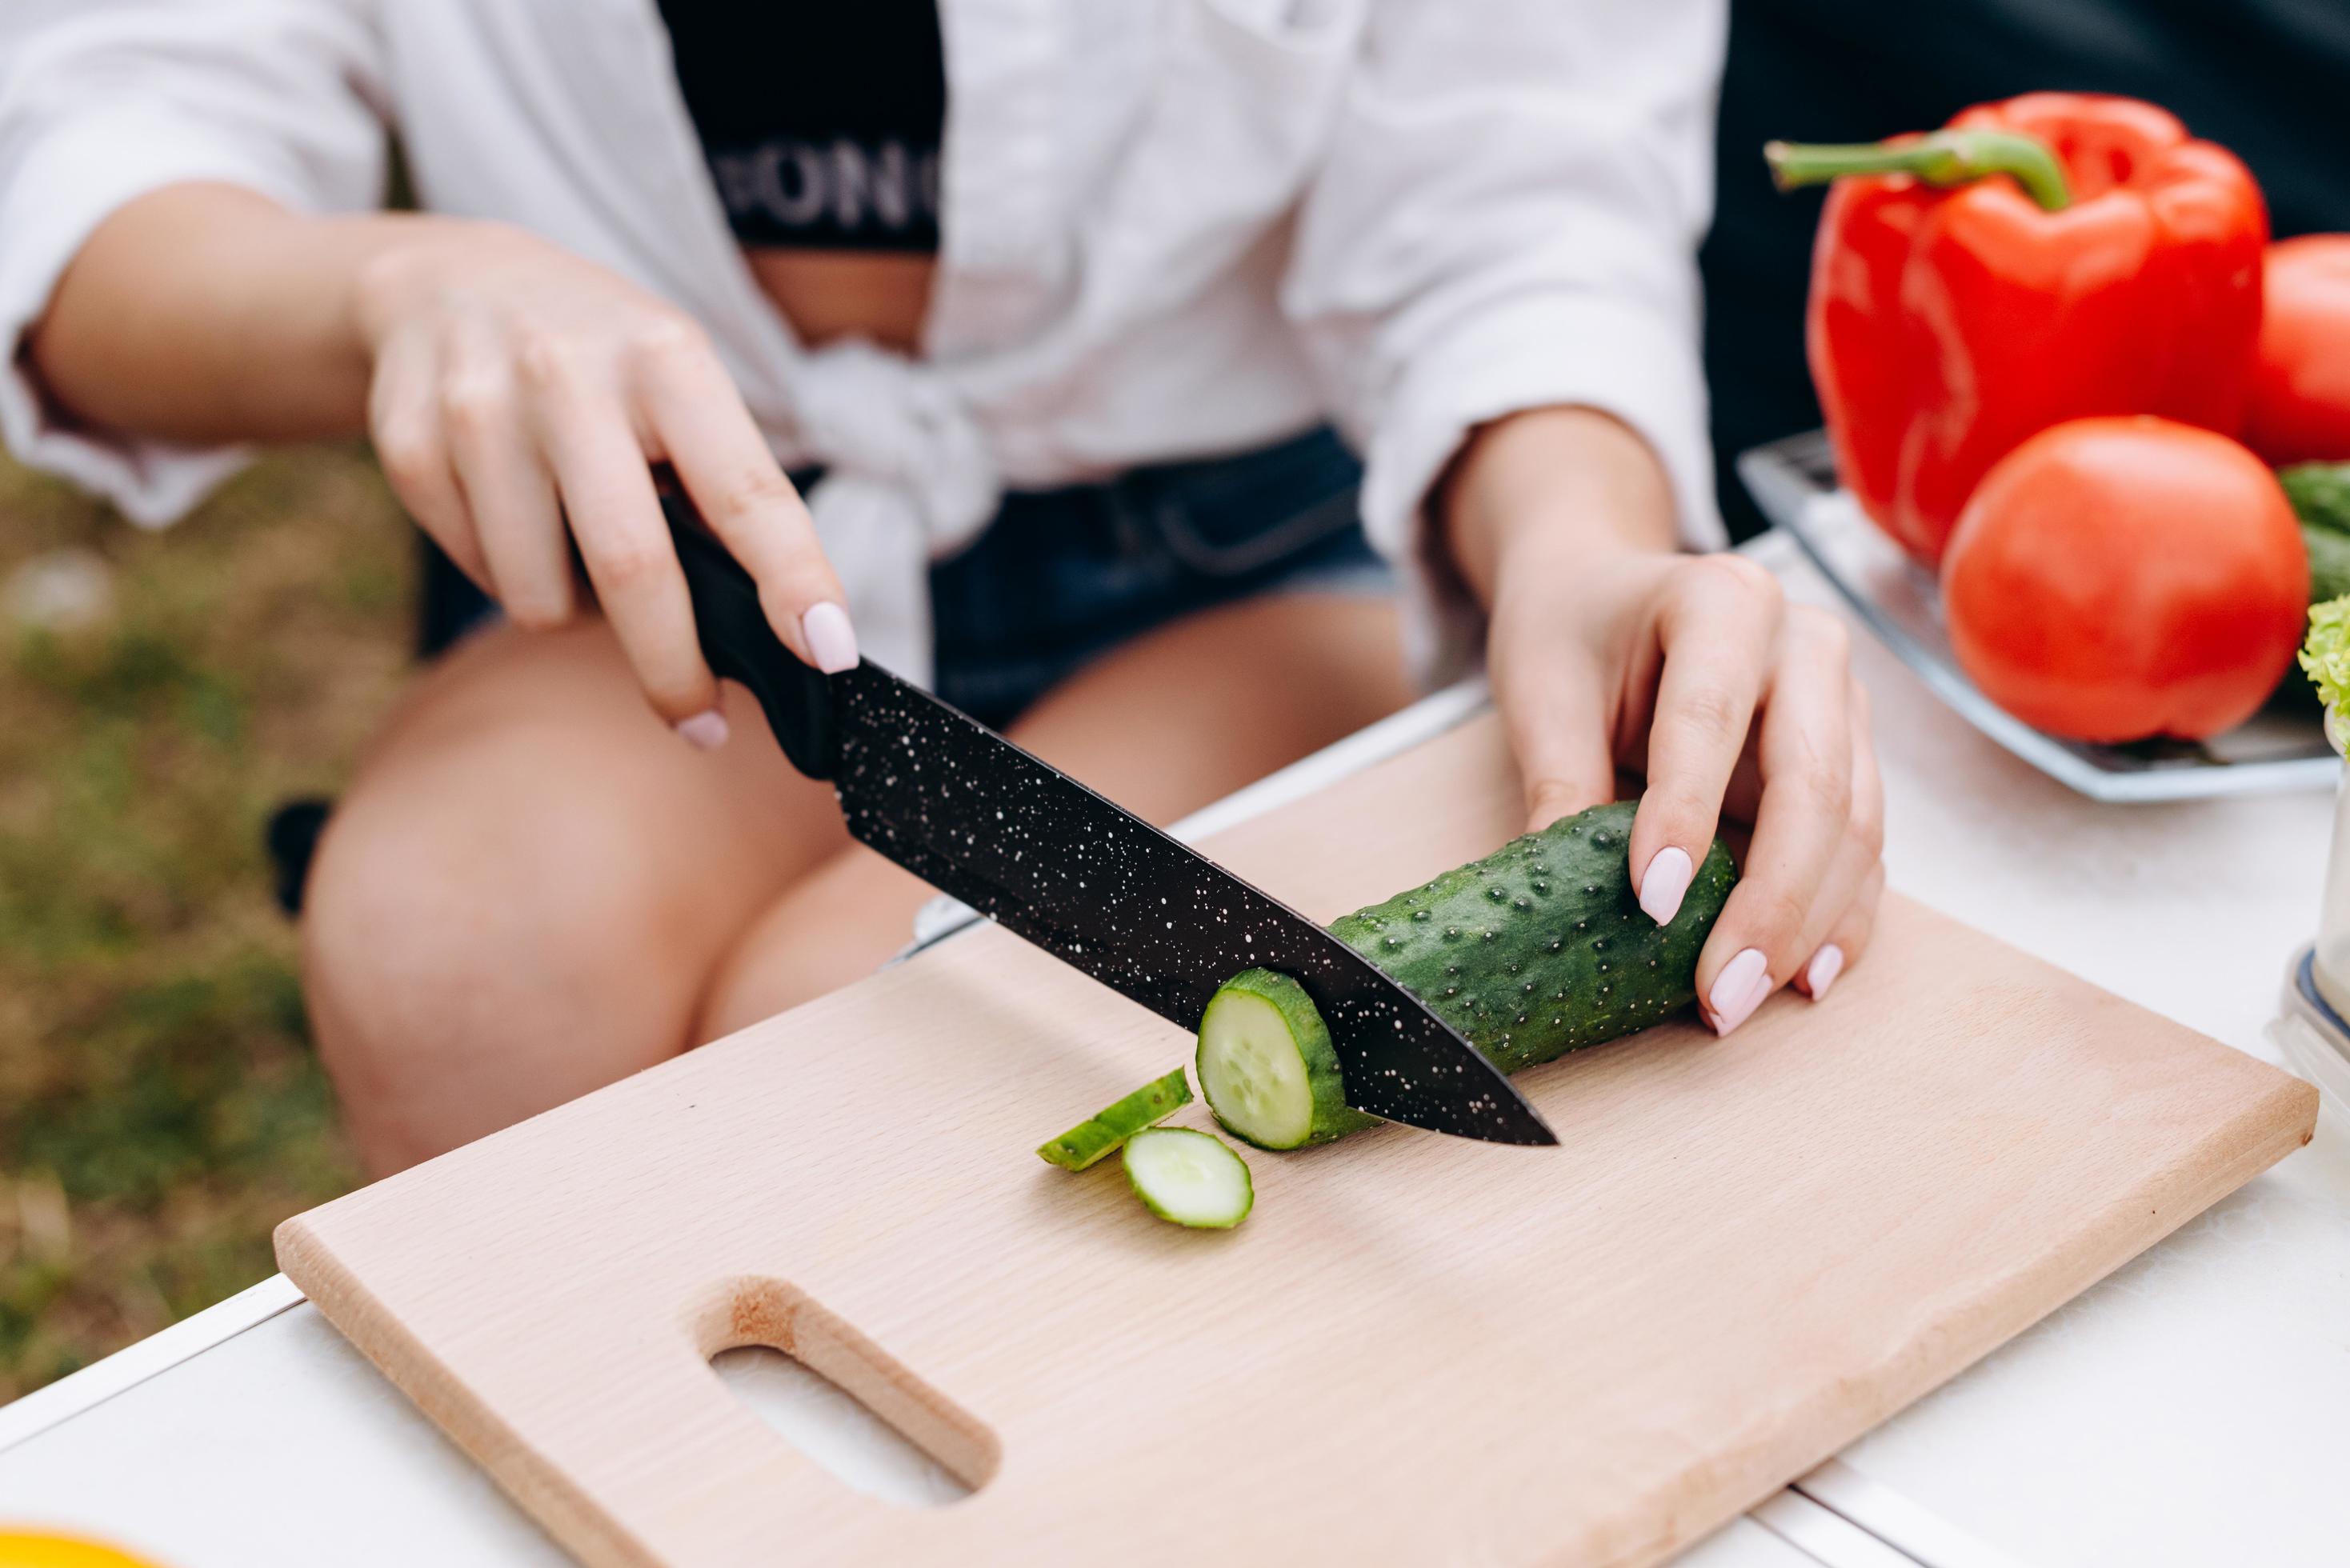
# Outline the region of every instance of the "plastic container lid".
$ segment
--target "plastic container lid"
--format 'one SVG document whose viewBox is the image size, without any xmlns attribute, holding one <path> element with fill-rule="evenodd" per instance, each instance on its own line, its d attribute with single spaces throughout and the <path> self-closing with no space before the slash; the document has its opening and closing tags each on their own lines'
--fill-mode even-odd
<svg viewBox="0 0 2350 1568">
<path fill-rule="evenodd" d="M 2293 1071 L 2319 1088 L 2322 1116 L 2350 1132 L 2350 1023 L 2334 1010 L 2316 990 L 2314 973 L 2314 944 L 2296 952 L 2286 971 L 2280 1014 L 2269 1030 Z"/>
</svg>

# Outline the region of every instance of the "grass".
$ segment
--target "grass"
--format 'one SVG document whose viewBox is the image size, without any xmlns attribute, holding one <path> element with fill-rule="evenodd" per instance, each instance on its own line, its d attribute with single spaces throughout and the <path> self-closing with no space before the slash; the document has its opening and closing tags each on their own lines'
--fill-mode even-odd
<svg viewBox="0 0 2350 1568">
<path fill-rule="evenodd" d="M 73 631 L 31 629 L 0 616 L 0 1401 L 62 1376 L 272 1272 L 269 1231 L 282 1218 L 348 1189 L 358 1177 L 304 1025 L 293 929 L 274 905 L 262 826 L 286 797 L 335 792 L 411 664 L 413 576 L 409 529 L 364 452 L 355 448 L 294 451 L 265 458 L 168 534 L 145 534 L 76 492 L 0 461 L 0 582 L 27 560 L 63 548 L 93 551 L 109 564 L 115 604 L 105 618 Z"/>
</svg>

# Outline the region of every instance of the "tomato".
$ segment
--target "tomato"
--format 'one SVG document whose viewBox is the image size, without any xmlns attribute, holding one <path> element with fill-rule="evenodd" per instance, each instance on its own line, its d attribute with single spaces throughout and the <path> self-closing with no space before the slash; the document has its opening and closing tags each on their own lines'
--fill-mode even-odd
<svg viewBox="0 0 2350 1568">
<path fill-rule="evenodd" d="M 2264 262 L 2265 301 L 2244 431 L 2245 442 L 2273 464 L 2350 459 L 2350 234 L 2301 236 L 2269 246 Z"/>
<path fill-rule="evenodd" d="M 1997 462 L 1970 498 L 1940 570 L 1946 618 L 1957 659 L 1987 696 L 2014 716 L 2052 733 L 2089 741 L 2121 742 L 2158 735 L 2203 739 L 2239 723 L 2260 707 L 2293 659 L 2306 609 L 2308 567 L 2295 517 L 2271 470 L 2241 444 L 2217 433 L 2147 416 L 2077 419 L 2037 433 Z"/>
</svg>

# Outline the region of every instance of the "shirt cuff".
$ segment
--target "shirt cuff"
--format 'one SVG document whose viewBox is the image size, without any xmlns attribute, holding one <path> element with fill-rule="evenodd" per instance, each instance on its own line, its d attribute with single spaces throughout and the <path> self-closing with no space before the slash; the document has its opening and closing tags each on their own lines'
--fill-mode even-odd
<svg viewBox="0 0 2350 1568">
<path fill-rule="evenodd" d="M 1363 522 L 1370 543 L 1405 574 L 1405 651 L 1412 677 L 1427 688 L 1448 683 L 1479 666 L 1482 655 L 1483 613 L 1450 575 L 1435 570 L 1430 558 L 1426 501 L 1440 475 L 1475 427 L 1513 413 L 1553 406 L 1586 406 L 1615 416 L 1644 439 L 1658 457 L 1672 490 L 1679 540 L 1692 550 L 1720 549 L 1728 540 L 1714 501 L 1704 384 L 1692 325 L 1622 299 L 1562 293 L 1518 299 L 1489 308 L 1419 353 L 1396 381 L 1369 439 L 1362 495 Z"/>
<path fill-rule="evenodd" d="M 102 494 L 135 523 L 153 528 L 176 520 L 246 460 L 244 448 L 189 446 L 98 431 L 77 425 L 51 405 L 31 374 L 25 352 L 25 334 L 45 311 L 62 274 L 99 224 L 130 201 L 166 185 L 198 181 L 239 183 L 295 205 L 302 199 L 264 163 L 188 119 L 126 106 L 82 113 L 26 136 L 23 155 L 0 171 L 0 439 L 19 462 Z"/>
</svg>

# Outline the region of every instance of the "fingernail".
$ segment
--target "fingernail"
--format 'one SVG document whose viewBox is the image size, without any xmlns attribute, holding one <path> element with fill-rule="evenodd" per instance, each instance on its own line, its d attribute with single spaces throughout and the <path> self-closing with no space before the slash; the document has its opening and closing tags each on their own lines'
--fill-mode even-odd
<svg viewBox="0 0 2350 1568">
<path fill-rule="evenodd" d="M 1693 865 L 1688 852 L 1677 846 L 1667 846 L 1654 854 L 1641 880 L 1638 900 L 1640 907 L 1659 927 L 1669 924 L 1677 913 L 1693 877 Z"/>
<path fill-rule="evenodd" d="M 1707 997 L 1710 1021 L 1719 1035 L 1725 1035 L 1740 1025 L 1753 1012 L 1770 991 L 1765 955 L 1758 949 L 1742 950 L 1722 968 Z"/>
<path fill-rule="evenodd" d="M 815 667 L 825 673 L 838 673 L 857 667 L 859 659 L 855 631 L 845 607 L 827 600 L 815 605 L 804 613 L 801 625 L 805 643 Z"/>
<path fill-rule="evenodd" d="M 1805 973 L 1806 986 L 1814 1002 L 1822 999 L 1844 968 L 1845 957 L 1839 946 L 1830 943 L 1823 946 L 1811 960 Z"/>
<path fill-rule="evenodd" d="M 730 727 L 723 714 L 715 708 L 678 722 L 674 727 L 677 733 L 690 744 L 702 751 L 712 752 L 723 747 L 729 736 Z"/>
</svg>

